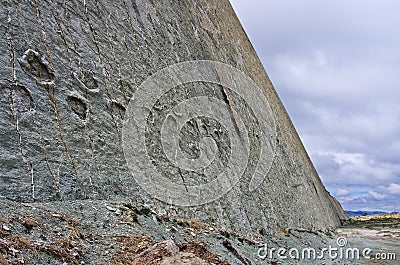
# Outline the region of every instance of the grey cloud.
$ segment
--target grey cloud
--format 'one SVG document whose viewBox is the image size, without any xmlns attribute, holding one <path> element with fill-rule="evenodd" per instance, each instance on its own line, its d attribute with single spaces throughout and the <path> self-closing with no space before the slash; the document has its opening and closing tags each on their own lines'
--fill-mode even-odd
<svg viewBox="0 0 400 265">
<path fill-rule="evenodd" d="M 391 183 L 387 188 L 387 190 L 390 192 L 388 193 L 395 194 L 400 194 L 400 185 L 395 183 Z"/>
<path fill-rule="evenodd" d="M 400 210 L 400 193 L 396 193 L 400 180 L 400 73 L 400 18 L 398 14 L 400 2 L 396 0 L 374 1 L 375 0 L 336 1 L 302 0 L 261 1 L 251 0 L 247 1 L 231 0 L 233 5 L 260 58 L 266 69 L 320 175 L 329 190 L 342 202 L 345 209 Z M 343 190 L 348 190 L 349 194 L 345 196 Z"/>
</svg>

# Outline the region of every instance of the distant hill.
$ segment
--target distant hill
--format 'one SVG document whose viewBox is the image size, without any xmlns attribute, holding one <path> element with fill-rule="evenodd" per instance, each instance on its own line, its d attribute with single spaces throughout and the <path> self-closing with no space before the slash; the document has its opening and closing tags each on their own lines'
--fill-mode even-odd
<svg viewBox="0 0 400 265">
<path fill-rule="evenodd" d="M 377 211 L 346 211 L 347 215 L 350 217 L 356 216 L 371 215 L 384 214 L 389 212 Z"/>
</svg>

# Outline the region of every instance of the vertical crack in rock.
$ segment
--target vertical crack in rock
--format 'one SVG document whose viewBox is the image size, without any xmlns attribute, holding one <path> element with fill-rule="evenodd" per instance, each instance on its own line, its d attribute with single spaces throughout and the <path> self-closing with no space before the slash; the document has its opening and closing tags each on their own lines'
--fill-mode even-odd
<svg viewBox="0 0 400 265">
<path fill-rule="evenodd" d="M 24 86 L 11 84 L 13 85 L 8 86 L 1 84 L 4 95 L 8 98 L 10 109 L 15 125 L 15 131 L 17 135 L 18 139 L 18 147 L 23 161 L 27 168 L 28 174 L 30 176 L 31 194 L 32 199 L 35 200 L 35 186 L 33 168 L 33 164 L 32 160 L 26 153 L 23 149 L 22 139 L 22 135 L 20 131 L 19 124 L 20 120 L 25 118 L 26 114 L 32 111 L 33 105 L 33 100 L 31 95 L 29 91 Z"/>
<path fill-rule="evenodd" d="M 22 67 L 24 67 L 24 63 L 27 70 L 31 70 L 31 73 L 35 75 L 32 69 L 40 69 L 39 73 L 43 72 L 41 68 L 44 68 L 44 73 L 47 73 L 47 80 L 40 80 L 40 83 L 47 92 L 48 97 L 52 106 L 56 121 L 58 133 L 65 150 L 70 161 L 76 177 L 79 181 L 85 195 L 87 197 L 87 190 L 85 185 L 83 179 L 78 172 L 74 158 L 70 151 L 61 129 L 59 116 L 56 97 L 55 94 L 54 69 L 51 62 L 51 55 L 47 38 L 46 33 L 44 22 L 42 18 L 39 4 L 37 0 L 35 2 L 37 20 L 40 26 L 41 30 L 41 34 L 44 45 L 46 49 L 47 60 L 39 56 L 39 53 L 29 49 L 24 55 L 29 54 L 35 58 L 33 61 L 27 60 L 23 61 L 24 57 L 23 56 L 20 62 Z M 36 76 L 40 78 L 40 75 L 36 75 Z M 30 65 L 26 65 L 27 62 Z M 34 67 L 35 64 L 38 67 Z"/>
<path fill-rule="evenodd" d="M 128 18 L 129 24 L 133 34 L 135 41 L 137 49 L 139 46 L 139 44 L 138 39 L 137 32 L 133 24 L 133 22 L 132 18 L 130 14 L 130 10 L 128 6 L 127 5 L 126 0 L 123 0 L 124 8 L 126 12 L 126 14 Z M 133 0 L 132 2 L 131 0 L 132 5 L 134 4 Z M 135 8 L 134 10 L 136 10 Z"/>
<path fill-rule="evenodd" d="M 103 56 L 100 50 L 100 46 L 98 40 L 94 27 L 91 21 L 90 16 L 87 5 L 88 4 L 84 1 L 83 3 L 85 16 L 89 27 L 93 43 L 94 43 L 96 48 L 99 61 L 100 64 L 103 70 L 103 74 L 105 78 L 103 82 L 109 102 L 113 101 L 112 92 L 108 86 L 108 84 L 111 84 L 109 74 L 105 66 L 105 64 L 103 60 Z M 109 112 L 112 118 L 112 119 L 116 131 L 119 135 L 120 133 L 118 129 L 119 127 L 111 109 L 109 107 Z"/>
<path fill-rule="evenodd" d="M 80 183 L 81 186 L 84 192 L 85 196 L 87 195 L 87 190 L 85 185 L 83 179 L 78 172 L 74 158 L 70 151 L 66 141 L 64 137 L 60 126 L 60 122 L 58 110 L 57 103 L 55 95 L 55 87 L 53 86 L 46 86 L 48 98 L 49 98 L 54 114 L 56 122 L 58 133 L 65 150 L 66 153 L 69 159 L 76 177 Z"/>
<path fill-rule="evenodd" d="M 14 46 L 12 37 L 10 33 L 10 27 L 12 20 L 9 9 L 7 9 L 7 25 L 6 23 L 4 27 L 5 31 L 5 35 L 7 39 L 8 50 L 9 56 L 9 61 L 11 65 L 12 69 L 12 74 L 13 82 L 16 83 L 16 78 L 15 61 L 15 57 Z"/>
<path fill-rule="evenodd" d="M 228 105 L 230 109 L 231 118 L 233 123 L 235 127 L 236 133 L 241 137 L 242 135 L 239 129 L 237 119 L 238 119 L 233 101 L 230 95 L 228 90 L 224 87 L 222 87 L 222 89 L 224 93 L 224 99 Z"/>
<path fill-rule="evenodd" d="M 87 85 L 85 85 L 75 73 L 72 64 L 72 60 L 70 52 L 71 49 L 69 45 L 66 37 L 66 33 L 64 29 L 66 27 L 73 45 L 74 49 L 71 51 L 77 51 L 77 47 L 74 38 L 73 34 L 68 30 L 69 26 L 65 26 L 61 19 L 60 12 L 56 4 L 52 0 L 52 7 L 54 11 L 54 15 L 59 29 L 59 33 L 63 41 L 68 59 L 69 66 L 70 70 L 70 74 L 76 79 L 83 89 L 85 93 L 85 99 L 78 96 L 71 95 L 67 97 L 67 101 L 70 105 L 75 114 L 77 114 L 84 123 L 84 127 L 83 129 L 85 134 L 88 138 L 90 144 L 90 148 L 92 161 L 94 161 L 94 143 L 91 134 L 89 126 L 87 121 L 90 108 L 88 99 L 90 90 Z M 82 79 L 85 79 L 85 74 L 82 69 L 81 65 L 81 61 L 79 53 L 77 53 L 78 57 L 78 66 L 80 74 Z M 93 74 L 91 74 L 91 78 L 95 88 L 95 92 L 97 92 L 97 83 L 94 79 Z M 70 86 L 73 87 L 74 85 L 74 78 L 69 78 Z M 93 177 L 89 176 L 90 184 L 92 184 L 92 178 Z M 92 87 L 90 82 L 89 86 Z"/>
</svg>

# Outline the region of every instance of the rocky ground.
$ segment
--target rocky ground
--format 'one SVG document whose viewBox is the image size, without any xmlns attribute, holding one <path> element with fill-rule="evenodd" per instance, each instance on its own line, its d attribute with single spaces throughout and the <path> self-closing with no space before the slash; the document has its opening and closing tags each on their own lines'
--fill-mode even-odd
<svg viewBox="0 0 400 265">
<path fill-rule="evenodd" d="M 344 260 L 326 255 L 322 258 L 300 259 L 292 259 L 286 251 L 287 259 L 277 258 L 277 249 L 282 248 L 288 250 L 292 248 L 302 249 L 314 248 L 319 254 L 325 246 L 337 247 L 337 236 L 345 236 L 348 240 L 349 246 L 370 247 L 377 251 L 393 252 L 394 248 L 399 249 L 399 233 L 396 227 L 389 232 L 365 236 L 356 232 L 367 229 L 372 233 L 373 229 L 361 227 L 361 223 L 349 223 L 350 226 L 338 230 L 338 234 L 328 231 L 316 231 L 282 230 L 273 235 L 269 235 L 258 230 L 253 238 L 246 238 L 228 230 L 219 228 L 207 223 L 170 217 L 156 213 L 145 207 L 139 208 L 134 207 L 127 201 L 85 201 L 21 204 L 2 198 L 0 202 L 0 264 L 161 264 L 165 265 L 194 264 L 204 265 L 209 264 L 221 265 L 236 264 L 244 265 L 257 264 L 396 264 L 395 261 L 384 263 L 373 260 Z"/>
<path fill-rule="evenodd" d="M 0 264 L 217 264 L 279 264 L 275 257 L 263 259 L 257 255 L 261 245 L 267 244 L 269 249 L 290 246 L 297 246 L 324 245 L 335 236 L 329 232 L 313 231 L 283 230 L 273 236 L 264 234 L 261 230 L 256 238 L 246 238 L 227 230 L 193 220 L 188 220 L 160 215 L 144 207 L 140 209 L 131 206 L 129 202 L 89 201 L 81 201 L 40 204 L 21 204 L 5 199 L 1 199 L 0 216 Z"/>
</svg>

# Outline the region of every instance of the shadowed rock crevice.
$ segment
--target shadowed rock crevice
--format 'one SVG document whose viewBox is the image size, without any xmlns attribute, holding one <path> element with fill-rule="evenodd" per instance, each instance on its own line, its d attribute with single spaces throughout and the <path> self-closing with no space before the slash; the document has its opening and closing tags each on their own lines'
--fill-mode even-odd
<svg viewBox="0 0 400 265">
<path fill-rule="evenodd" d="M 48 82 L 53 80 L 54 78 L 54 73 L 52 69 L 50 68 L 49 64 L 38 52 L 31 49 L 28 49 L 21 58 L 18 58 L 18 61 L 21 66 L 23 70 L 32 75 L 40 81 L 44 81 Z"/>
<path fill-rule="evenodd" d="M 78 97 L 72 96 L 68 96 L 67 99 L 67 101 L 73 112 L 77 115 L 78 115 L 81 120 L 86 120 L 87 116 L 87 110 L 88 112 L 87 104 L 83 99 Z"/>
</svg>

